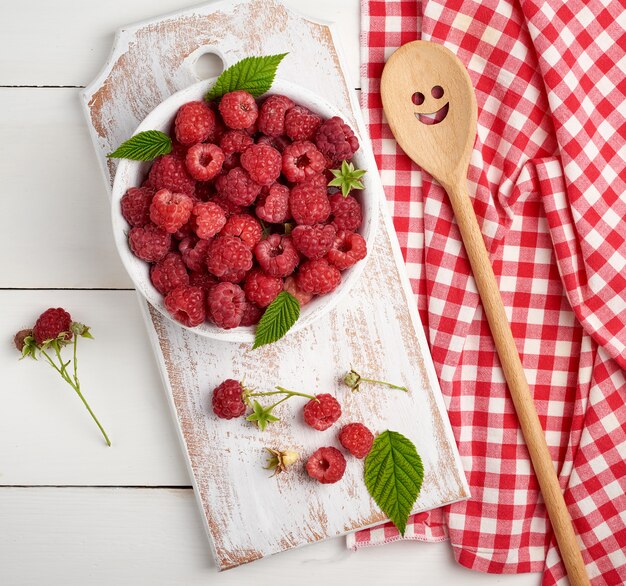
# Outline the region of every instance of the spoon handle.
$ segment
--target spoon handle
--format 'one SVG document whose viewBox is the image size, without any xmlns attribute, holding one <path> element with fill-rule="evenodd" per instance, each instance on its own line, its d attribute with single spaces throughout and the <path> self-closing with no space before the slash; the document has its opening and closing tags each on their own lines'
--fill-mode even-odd
<svg viewBox="0 0 626 586">
<path fill-rule="evenodd" d="M 446 187 L 470 262 L 480 296 L 525 440 L 540 488 L 564 563 L 572 586 L 586 586 L 590 584 L 571 520 L 559 483 L 555 469 L 515 343 L 495 276 L 467 189 L 466 180 L 464 179 Z"/>
</svg>

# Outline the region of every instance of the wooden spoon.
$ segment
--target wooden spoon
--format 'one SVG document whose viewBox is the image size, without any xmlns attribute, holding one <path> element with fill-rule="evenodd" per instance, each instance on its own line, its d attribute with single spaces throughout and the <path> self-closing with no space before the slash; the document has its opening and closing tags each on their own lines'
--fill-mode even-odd
<svg viewBox="0 0 626 586">
<path fill-rule="evenodd" d="M 467 189 L 467 170 L 476 132 L 477 105 L 471 81 L 465 67 L 450 50 L 438 44 L 422 41 L 414 41 L 399 47 L 388 60 L 382 74 L 381 87 L 383 107 L 392 131 L 401 147 L 413 161 L 433 176 L 446 189 L 451 202 L 516 411 L 570 582 L 574 586 L 587 586 L 589 582 L 570 516 L 565 503 L 554 467 L 517 350 L 486 248 Z"/>
</svg>

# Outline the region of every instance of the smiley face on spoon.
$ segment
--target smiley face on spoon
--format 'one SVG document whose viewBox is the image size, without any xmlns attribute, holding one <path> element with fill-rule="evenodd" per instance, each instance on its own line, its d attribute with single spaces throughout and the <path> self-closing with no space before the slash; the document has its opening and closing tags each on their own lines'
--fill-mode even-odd
<svg viewBox="0 0 626 586">
<path fill-rule="evenodd" d="M 422 92 L 418 91 L 412 94 L 411 99 L 414 105 L 428 107 L 428 112 L 422 112 L 414 111 L 415 117 L 422 123 L 428 125 L 433 125 L 442 122 L 447 116 L 449 108 L 449 101 L 434 111 L 434 106 L 444 97 L 445 91 L 440 85 L 434 85 L 430 90 L 430 94 L 435 101 L 431 107 L 431 99 L 425 105 L 426 98 Z"/>
</svg>

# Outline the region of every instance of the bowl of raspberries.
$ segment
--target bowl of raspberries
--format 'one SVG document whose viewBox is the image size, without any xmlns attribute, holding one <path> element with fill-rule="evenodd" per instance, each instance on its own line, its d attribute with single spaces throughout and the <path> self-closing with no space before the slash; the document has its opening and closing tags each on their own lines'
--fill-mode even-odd
<svg viewBox="0 0 626 586">
<path fill-rule="evenodd" d="M 253 342 L 256 326 L 266 310 L 282 291 L 292 294 L 300 304 L 300 315 L 291 332 L 309 325 L 346 297 L 362 272 L 375 232 L 378 214 L 377 191 L 367 173 L 357 172 L 358 181 L 350 183 L 355 170 L 375 169 L 373 156 L 335 108 L 305 88 L 276 79 L 270 91 L 257 99 L 243 89 L 227 93 L 218 101 L 208 102 L 203 99 L 213 80 L 206 80 L 176 93 L 157 106 L 138 127 L 137 133 L 155 129 L 171 136 L 171 152 L 149 161 L 120 160 L 113 185 L 112 210 L 114 237 L 123 262 L 137 289 L 160 312 L 197 334 L 228 341 Z"/>
</svg>

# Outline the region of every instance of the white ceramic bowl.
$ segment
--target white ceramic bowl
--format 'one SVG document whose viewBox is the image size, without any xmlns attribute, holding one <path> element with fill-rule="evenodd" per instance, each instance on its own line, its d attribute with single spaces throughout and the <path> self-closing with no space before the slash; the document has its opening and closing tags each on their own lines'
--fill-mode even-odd
<svg viewBox="0 0 626 586">
<path fill-rule="evenodd" d="M 119 163 L 114 181 L 112 197 L 112 218 L 114 238 L 121 259 L 137 290 L 157 309 L 164 315 L 172 319 L 163 302 L 163 296 L 155 289 L 150 280 L 148 263 L 134 256 L 129 249 L 127 237 L 130 228 L 121 213 L 120 200 L 129 187 L 141 186 L 151 163 L 121 159 Z M 365 144 L 359 133 L 354 129 L 361 146 L 353 160 L 357 168 L 372 170 L 362 178 L 366 189 L 352 193 L 360 200 L 363 211 L 363 223 L 359 231 L 368 243 L 368 254 L 372 247 L 378 219 L 378 194 L 376 190 L 377 183 L 370 178 L 377 172 L 369 144 Z M 169 132 L 176 113 L 181 105 L 190 101 L 202 99 L 208 89 L 214 83 L 213 79 L 199 82 L 172 95 L 153 110 L 137 128 L 136 133 L 151 129 Z M 300 317 L 289 333 L 308 326 L 332 309 L 341 299 L 345 298 L 360 276 L 368 259 L 364 259 L 342 273 L 342 282 L 333 293 L 317 297 L 302 308 Z M 336 116 L 348 119 L 317 95 L 298 85 L 276 79 L 269 94 L 275 93 L 284 94 L 325 118 Z M 207 322 L 190 329 L 199 335 L 225 341 L 238 342 L 253 342 L 256 326 L 242 327 L 226 330 Z"/>
</svg>

